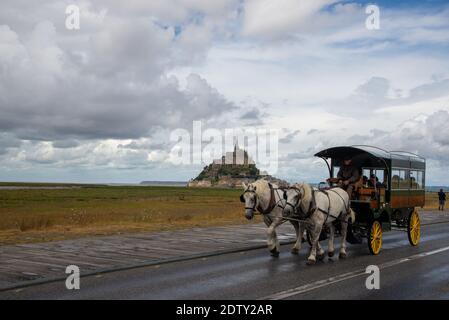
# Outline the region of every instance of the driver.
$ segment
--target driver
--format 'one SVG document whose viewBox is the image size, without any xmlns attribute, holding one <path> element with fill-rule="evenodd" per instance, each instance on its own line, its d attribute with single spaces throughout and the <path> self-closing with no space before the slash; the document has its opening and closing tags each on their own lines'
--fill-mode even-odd
<svg viewBox="0 0 449 320">
<path fill-rule="evenodd" d="M 359 171 L 357 167 L 352 164 L 352 158 L 348 156 L 343 159 L 343 164 L 337 174 L 338 183 L 342 188 L 346 190 L 349 196 L 349 199 L 352 199 L 352 194 L 355 187 L 355 184 L 359 181 L 360 177 Z"/>
</svg>

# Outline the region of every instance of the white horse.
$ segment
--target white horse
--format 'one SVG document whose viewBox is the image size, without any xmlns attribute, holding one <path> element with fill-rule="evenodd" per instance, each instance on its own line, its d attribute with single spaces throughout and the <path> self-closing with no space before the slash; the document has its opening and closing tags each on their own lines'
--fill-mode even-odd
<svg viewBox="0 0 449 320">
<path fill-rule="evenodd" d="M 277 227 L 286 221 L 283 218 L 283 209 L 286 202 L 284 198 L 284 190 L 279 188 L 276 184 L 272 184 L 265 180 L 261 179 L 247 185 L 243 183 L 244 192 L 240 197 L 240 201 L 245 203 L 245 216 L 248 220 L 252 219 L 256 210 L 262 214 L 264 222 L 268 228 L 267 231 L 267 244 L 272 256 L 277 257 L 279 256 L 280 248 L 280 244 L 275 231 L 276 227 Z M 302 239 L 302 233 L 298 233 L 300 228 L 298 221 L 290 221 L 296 230 L 296 242 L 291 251 L 292 254 L 298 254 Z"/>
<path fill-rule="evenodd" d="M 337 220 L 341 222 L 341 244 L 339 257 L 344 259 L 347 255 L 346 250 L 346 237 L 349 217 L 355 222 L 355 215 L 353 211 L 350 207 L 349 197 L 346 191 L 340 188 L 334 188 L 327 190 L 314 190 L 308 183 L 300 183 L 293 186 L 286 190 L 284 195 L 286 202 L 284 209 L 284 215 L 289 216 L 295 213 L 299 215 L 300 219 L 304 219 L 304 223 L 300 223 L 300 234 L 305 226 L 309 232 L 312 246 L 310 252 L 307 263 L 313 265 L 316 261 L 316 250 L 319 250 L 318 255 L 319 259 L 324 258 L 324 251 L 319 245 L 319 237 L 324 225 L 328 226 L 330 231 L 328 249 L 328 257 L 334 256 L 334 237 L 335 231 L 333 222 Z M 299 250 L 301 245 L 299 241 Z"/>
</svg>

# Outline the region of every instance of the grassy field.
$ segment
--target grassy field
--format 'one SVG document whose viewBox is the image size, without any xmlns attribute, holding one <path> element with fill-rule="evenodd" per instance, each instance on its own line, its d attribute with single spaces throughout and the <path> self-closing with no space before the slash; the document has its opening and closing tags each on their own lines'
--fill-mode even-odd
<svg viewBox="0 0 449 320">
<path fill-rule="evenodd" d="M 104 235 L 133 232 L 170 230 L 200 226 L 222 225 L 236 223 L 249 223 L 244 217 L 242 204 L 238 201 L 241 190 L 223 189 L 199 189 L 178 187 L 114 186 L 88 185 L 39 184 L 26 184 L 26 186 L 41 187 L 65 187 L 76 186 L 72 189 L 28 189 L 0 190 L 0 244 L 26 243 L 74 238 L 86 236 Z M 427 193 L 425 209 L 436 209 L 438 205 L 437 193 Z M 0 183 L 1 186 L 25 186 L 19 183 Z M 255 221 L 261 221 L 259 216 Z"/>
<path fill-rule="evenodd" d="M 178 187 L 145 187 L 85 186 L 80 188 L 70 189 L 58 189 L 0 190 L 0 244 L 24 243 L 81 237 L 86 236 L 114 234 L 128 232 L 155 231 L 201 226 L 220 225 L 235 223 L 247 223 L 243 211 L 242 205 L 239 201 L 240 190 L 216 189 L 193 189 Z"/>
<path fill-rule="evenodd" d="M 438 209 L 438 196 L 437 192 L 426 192 L 426 203 L 424 209 L 432 210 L 437 209 Z"/>
</svg>

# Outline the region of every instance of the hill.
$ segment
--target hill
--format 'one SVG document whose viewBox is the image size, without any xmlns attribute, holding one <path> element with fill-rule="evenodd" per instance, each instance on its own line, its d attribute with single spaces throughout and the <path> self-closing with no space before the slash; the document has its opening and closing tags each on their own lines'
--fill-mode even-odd
<svg viewBox="0 0 449 320">
<path fill-rule="evenodd" d="M 188 183 L 188 187 L 206 187 L 229 188 L 241 188 L 243 183 L 250 183 L 262 178 L 279 185 L 280 186 L 288 186 L 287 182 L 268 175 L 257 168 L 254 162 L 245 151 L 241 149 L 236 145 L 233 152 L 229 152 L 220 159 L 215 160 L 203 169 L 199 175 Z"/>
</svg>

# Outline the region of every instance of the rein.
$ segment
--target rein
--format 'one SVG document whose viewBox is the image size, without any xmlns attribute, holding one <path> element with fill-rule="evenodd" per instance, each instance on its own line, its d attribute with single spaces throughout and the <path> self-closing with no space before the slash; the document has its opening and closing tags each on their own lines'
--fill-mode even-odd
<svg viewBox="0 0 449 320">
<path fill-rule="evenodd" d="M 291 189 L 295 190 L 299 196 L 294 204 L 287 201 L 284 207 L 284 209 L 287 205 L 292 207 L 295 212 L 299 212 L 299 218 L 301 219 L 287 218 L 290 220 L 296 220 L 300 222 L 310 218 L 313 213 L 317 210 L 321 212 L 326 215 L 326 219 L 324 223 L 325 224 L 330 216 L 331 217 L 342 222 L 346 221 L 341 220 L 339 216 L 337 217 L 330 214 L 331 203 L 328 191 L 331 191 L 338 195 L 344 204 L 347 212 L 349 212 L 349 203 L 346 203 L 341 195 L 337 192 L 333 190 L 323 191 L 325 190 L 318 190 L 318 192 L 322 192 L 327 196 L 328 200 L 328 210 L 326 211 L 316 206 L 315 193 L 316 192 L 312 187 L 311 190 L 312 195 L 307 212 L 304 212 L 299 204 L 302 198 L 302 195 L 305 191 L 302 185 L 301 188 L 291 187 Z"/>
<path fill-rule="evenodd" d="M 272 210 L 277 206 L 278 206 L 279 202 L 283 200 L 281 196 L 279 196 L 278 190 L 283 190 L 283 188 L 273 188 L 272 183 L 267 183 L 269 184 L 270 192 L 270 198 L 268 206 L 265 210 L 261 208 L 258 197 L 257 193 L 253 190 L 245 190 L 240 197 L 240 201 L 244 202 L 243 194 L 248 193 L 254 193 L 255 195 L 256 201 L 254 201 L 254 205 L 251 207 L 245 207 L 246 210 L 250 209 L 252 210 L 256 210 L 262 214 L 265 215 L 271 213 Z M 276 202 L 275 191 L 278 196 L 280 200 Z"/>
</svg>

